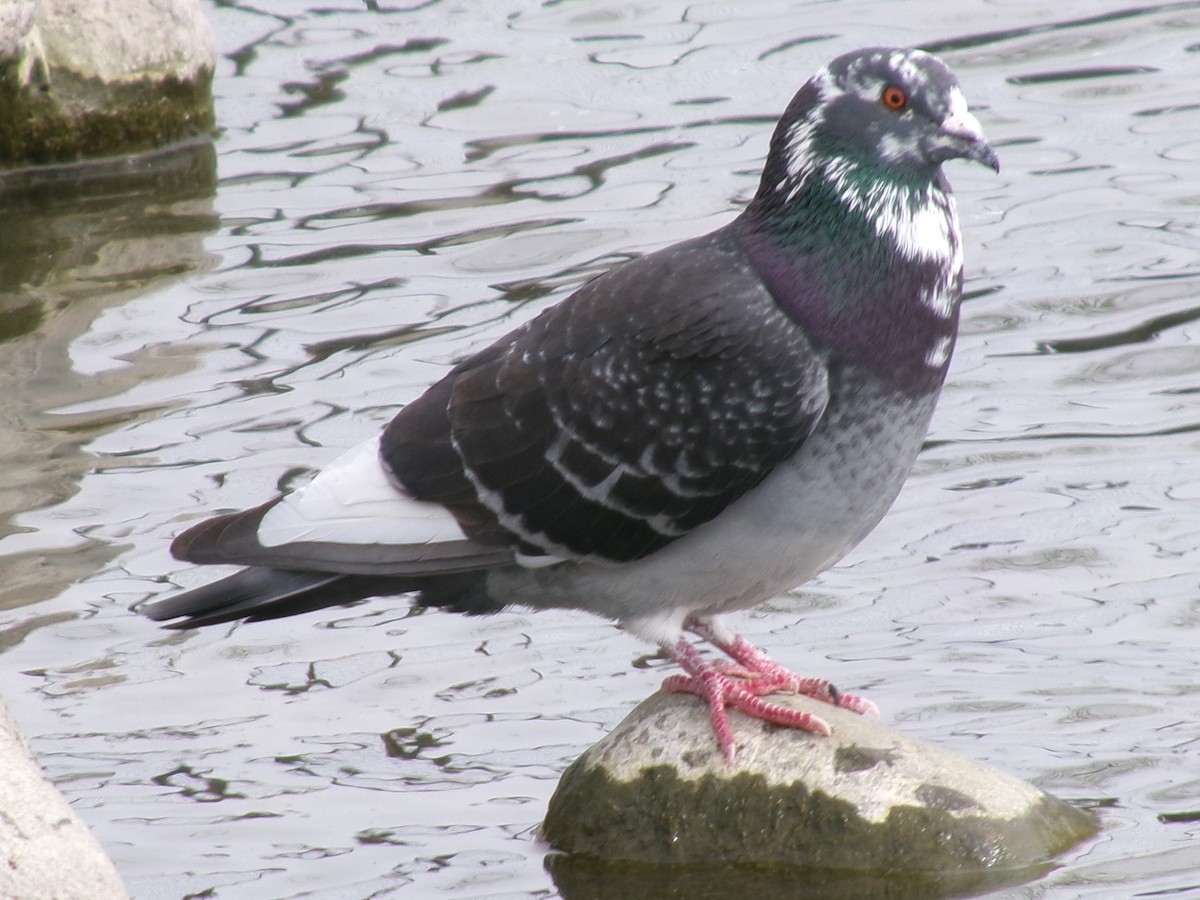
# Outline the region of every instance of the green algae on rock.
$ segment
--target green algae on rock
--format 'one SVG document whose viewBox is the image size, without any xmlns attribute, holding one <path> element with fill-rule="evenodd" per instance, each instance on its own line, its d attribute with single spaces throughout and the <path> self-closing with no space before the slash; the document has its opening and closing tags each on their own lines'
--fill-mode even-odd
<svg viewBox="0 0 1200 900">
<path fill-rule="evenodd" d="M 215 54 L 211 32 L 197 0 L 15 0 L 0 10 L 0 168 L 17 168 L 144 152 L 212 131 L 215 122 L 211 91 Z"/>
<path fill-rule="evenodd" d="M 1044 872 L 1050 859 L 1096 833 L 1095 817 L 1016 778 L 887 728 L 878 723 L 799 697 L 776 695 L 772 700 L 821 713 L 833 727 L 832 737 L 815 736 L 732 715 L 739 750 L 735 766 L 727 766 L 712 740 L 703 704 L 683 695 L 657 694 L 645 701 L 611 733 L 583 754 L 564 774 L 549 807 L 542 834 L 555 849 L 602 864 L 666 865 L 705 869 L 714 865 L 797 868 L 902 877 L 936 876 L 961 890 L 977 876 L 988 883 L 1022 880 Z M 554 864 L 562 871 L 573 868 L 561 860 Z"/>
</svg>

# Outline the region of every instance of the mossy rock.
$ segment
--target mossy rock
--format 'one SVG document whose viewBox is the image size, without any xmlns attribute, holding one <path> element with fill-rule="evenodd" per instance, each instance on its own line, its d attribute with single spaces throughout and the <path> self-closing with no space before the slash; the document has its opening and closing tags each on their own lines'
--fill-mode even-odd
<svg viewBox="0 0 1200 900">
<path fill-rule="evenodd" d="M 882 879 L 892 887 L 885 896 L 949 896 L 1035 877 L 1047 870 L 1053 858 L 1096 832 L 1095 817 L 1018 779 L 854 715 L 805 698 L 777 696 L 772 700 L 821 714 L 834 728 L 829 738 L 768 725 L 731 711 L 738 751 L 736 764 L 728 767 L 715 744 L 704 705 L 688 695 L 658 694 L 643 702 L 627 719 L 567 769 L 550 804 L 542 832 L 547 842 L 570 856 L 552 861 L 556 879 L 594 884 L 599 872 L 610 879 L 635 871 L 637 878 L 666 877 L 695 893 L 733 873 L 737 882 L 794 883 L 798 872 L 822 872 L 821 880 L 849 893 L 812 893 L 805 896 L 867 896 L 862 882 Z"/>
<path fill-rule="evenodd" d="M 146 152 L 213 131 L 215 124 L 211 86 L 216 57 L 211 33 L 198 0 L 57 0 L 53 3 L 13 0 L 0 8 L 0 168 L 14 169 Z"/>
</svg>

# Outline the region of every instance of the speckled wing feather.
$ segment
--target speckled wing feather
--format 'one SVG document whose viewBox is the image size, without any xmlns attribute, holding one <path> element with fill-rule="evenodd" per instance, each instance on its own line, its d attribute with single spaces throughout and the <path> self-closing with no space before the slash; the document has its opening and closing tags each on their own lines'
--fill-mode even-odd
<svg viewBox="0 0 1200 900">
<path fill-rule="evenodd" d="M 389 423 L 381 443 L 381 456 L 399 483 L 417 498 L 446 504 L 473 540 L 514 545 L 528 557 L 585 558 L 622 562 L 643 558 L 713 518 L 797 450 L 820 417 L 829 398 L 825 366 L 797 326 L 782 312 L 725 230 L 637 260 L 591 281 L 568 299 L 459 366 Z"/>
</svg>

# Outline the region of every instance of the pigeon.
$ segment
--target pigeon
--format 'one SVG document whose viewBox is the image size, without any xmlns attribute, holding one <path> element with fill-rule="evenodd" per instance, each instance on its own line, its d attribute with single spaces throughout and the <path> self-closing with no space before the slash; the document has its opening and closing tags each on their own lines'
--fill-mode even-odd
<svg viewBox="0 0 1200 900">
<path fill-rule="evenodd" d="M 180 561 L 245 567 L 214 583 L 142 605 L 141 612 L 174 628 L 278 618 L 378 596 L 412 594 L 419 605 L 481 615 L 510 607 L 578 609 L 607 618 L 661 649 L 682 671 L 664 680 L 664 690 L 695 694 L 707 704 L 718 748 L 731 765 L 737 752 L 727 710 L 824 736 L 831 732 L 825 719 L 765 699 L 778 691 L 804 694 L 862 714 L 879 715 L 870 700 L 837 690 L 828 680 L 797 676 L 737 634 L 720 618 L 791 590 L 835 564 L 879 522 L 897 495 L 923 442 L 955 344 L 962 287 L 962 245 L 955 204 L 941 165 L 958 158 L 999 170 L 998 158 L 947 65 L 920 49 L 866 48 L 838 56 L 802 85 L 775 128 L 757 192 L 734 219 L 711 233 L 621 263 L 455 367 L 396 415 L 376 437 L 348 451 L 298 490 L 248 510 L 203 520 L 177 536 L 170 549 Z M 722 651 L 711 659 L 687 634 Z"/>
</svg>

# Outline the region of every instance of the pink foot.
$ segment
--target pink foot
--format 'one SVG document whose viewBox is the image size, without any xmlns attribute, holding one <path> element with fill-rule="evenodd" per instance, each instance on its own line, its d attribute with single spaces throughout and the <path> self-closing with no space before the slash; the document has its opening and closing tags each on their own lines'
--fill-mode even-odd
<svg viewBox="0 0 1200 900">
<path fill-rule="evenodd" d="M 738 680 L 707 661 L 686 639 L 681 638 L 673 648 L 664 646 L 664 650 L 684 669 L 685 675 L 669 676 L 661 687 L 668 692 L 682 692 L 694 694 L 707 701 L 711 722 L 719 746 L 729 765 L 734 763 L 736 747 L 726 711 L 726 706 L 732 706 L 753 717 L 777 724 L 823 735 L 831 734 L 828 725 L 820 718 L 809 713 L 770 703 L 762 699 L 760 693 L 770 693 L 779 688 L 766 678 L 744 681 Z"/>
<path fill-rule="evenodd" d="M 663 644 L 663 649 L 686 673 L 668 677 L 662 685 L 664 691 L 691 693 L 707 701 L 713 729 L 719 746 L 728 763 L 734 763 L 736 748 L 726 709 L 729 705 L 761 720 L 822 735 L 830 734 L 829 725 L 820 717 L 763 700 L 763 696 L 778 692 L 802 694 L 844 709 L 878 718 L 879 712 L 875 704 L 866 698 L 840 692 L 826 679 L 801 677 L 771 660 L 766 654 L 737 635 L 731 634 L 707 621 L 688 619 L 683 627 L 708 641 L 728 655 L 733 661 L 708 662 L 691 643 L 681 637 L 674 646 Z"/>
<path fill-rule="evenodd" d="M 725 675 L 742 679 L 746 682 L 745 686 L 755 694 L 762 695 L 778 692 L 801 694 L 859 714 L 878 719 L 880 715 L 877 705 L 865 697 L 840 692 L 826 679 L 801 677 L 780 665 L 739 635 L 732 635 L 732 641 L 722 636 L 708 623 L 690 619 L 685 622 L 684 627 L 720 649 L 734 660 L 736 664 L 718 663 L 717 668 Z"/>
</svg>

